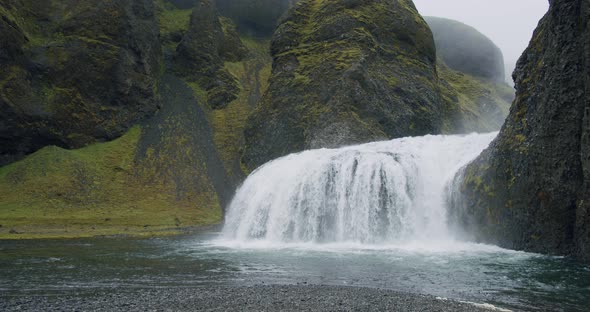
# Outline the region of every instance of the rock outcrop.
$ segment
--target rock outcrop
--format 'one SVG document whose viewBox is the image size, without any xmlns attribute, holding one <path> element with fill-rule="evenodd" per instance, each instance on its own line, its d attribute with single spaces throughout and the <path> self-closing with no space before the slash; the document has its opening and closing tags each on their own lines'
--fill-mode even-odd
<svg viewBox="0 0 590 312">
<path fill-rule="evenodd" d="M 505 82 L 505 70 L 503 54 L 493 41 L 472 27 L 457 21 L 444 18 L 434 17 L 424 17 L 432 31 L 437 48 L 437 53 L 444 63 L 452 69 L 458 71 L 497 82 Z"/>
<path fill-rule="evenodd" d="M 24 1 L 3 1 L 0 5 L 0 76 L 0 112 L 2 119 L 0 126 L 0 165 L 17 159 L 47 145 L 56 145 L 69 148 L 77 148 L 93 142 L 111 140 L 123 134 L 134 124 L 157 111 L 157 79 L 160 68 L 158 29 L 153 1 L 143 0 L 102 1 Z"/>
<path fill-rule="evenodd" d="M 250 120 L 245 132 L 246 140 L 243 162 L 249 169 L 253 169 L 267 161 L 286 154 L 310 148 L 331 147 L 394 137 L 439 133 L 441 129 L 441 99 L 438 92 L 434 41 L 427 25 L 409 0 L 333 1 L 304 0 L 297 3 L 283 19 L 272 40 L 271 52 L 274 58 L 273 71 L 269 88 Z"/>
<path fill-rule="evenodd" d="M 586 259 L 590 258 L 590 58 L 590 0 L 551 0 L 549 11 L 540 23 L 529 46 L 520 59 L 514 73 L 517 95 L 509 116 L 498 137 L 484 153 L 465 169 L 456 182 L 460 195 L 455 196 L 450 217 L 453 224 L 466 235 L 480 242 L 492 243 L 509 248 L 536 252 L 578 256 Z"/>
<path fill-rule="evenodd" d="M 188 29 L 176 50 L 175 61 L 176 72 L 191 81 L 196 82 L 207 91 L 208 95 L 207 101 L 212 108 L 222 108 L 237 98 L 239 88 L 236 80 L 224 67 L 224 61 L 238 61 L 247 54 L 247 50 L 241 41 L 231 21 L 226 19 L 221 19 L 218 14 L 213 0 L 199 0 L 192 12 Z"/>
</svg>

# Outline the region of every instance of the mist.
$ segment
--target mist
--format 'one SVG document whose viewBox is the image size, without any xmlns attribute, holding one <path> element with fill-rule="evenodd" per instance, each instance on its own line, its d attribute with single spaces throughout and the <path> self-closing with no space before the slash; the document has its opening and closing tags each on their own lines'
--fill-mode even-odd
<svg viewBox="0 0 590 312">
<path fill-rule="evenodd" d="M 475 28 L 493 40 L 500 48 L 504 55 L 506 69 L 507 81 L 512 82 L 511 76 L 517 60 L 527 46 L 539 21 L 548 10 L 549 4 L 547 0 L 497 0 L 493 1 L 485 0 L 414 0 L 415 5 L 423 16 L 435 16 L 448 18 L 460 21 Z"/>
</svg>

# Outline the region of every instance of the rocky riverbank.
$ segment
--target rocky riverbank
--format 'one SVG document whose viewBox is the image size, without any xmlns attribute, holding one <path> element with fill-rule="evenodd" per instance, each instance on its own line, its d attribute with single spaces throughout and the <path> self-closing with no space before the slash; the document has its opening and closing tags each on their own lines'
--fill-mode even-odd
<svg viewBox="0 0 590 312">
<path fill-rule="evenodd" d="M 24 297 L 19 296 L 9 297 L 0 296 L 0 310 L 5 311 L 152 311 L 442 311 L 506 311 L 489 306 L 483 306 L 441 299 L 429 296 L 402 293 L 386 290 L 366 288 L 326 286 L 313 286 L 293 285 L 289 286 L 220 287 L 205 287 L 201 288 L 136 290 L 128 289 L 115 292 L 75 292 L 56 295 Z"/>
</svg>

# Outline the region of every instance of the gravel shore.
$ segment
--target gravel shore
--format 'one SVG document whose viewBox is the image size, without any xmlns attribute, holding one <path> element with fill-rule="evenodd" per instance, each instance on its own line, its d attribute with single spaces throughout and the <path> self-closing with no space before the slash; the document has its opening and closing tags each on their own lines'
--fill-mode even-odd
<svg viewBox="0 0 590 312">
<path fill-rule="evenodd" d="M 224 287 L 220 286 L 211 286 L 199 288 L 145 289 L 128 289 L 105 292 L 63 293 L 45 296 L 12 296 L 0 295 L 0 311 L 442 311 L 494 311 L 470 304 L 446 300 L 441 300 L 434 297 L 402 293 L 386 290 L 366 288 L 323 286 L 293 286 Z"/>
</svg>

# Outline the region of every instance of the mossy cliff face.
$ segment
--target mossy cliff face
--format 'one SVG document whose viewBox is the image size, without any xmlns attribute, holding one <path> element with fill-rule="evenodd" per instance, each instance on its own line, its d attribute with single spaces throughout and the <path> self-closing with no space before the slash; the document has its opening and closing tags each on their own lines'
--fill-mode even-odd
<svg viewBox="0 0 590 312">
<path fill-rule="evenodd" d="M 197 0 L 197 6 L 188 15 L 183 6 L 175 6 L 168 2 L 161 2 L 160 24 L 164 33 L 175 33 L 180 35 L 167 35 L 164 44 L 166 53 L 171 55 L 171 71 L 192 88 L 212 128 L 213 140 L 232 186 L 225 189 L 223 198 L 228 198 L 234 187 L 241 183 L 245 175 L 240 163 L 240 152 L 244 144 L 243 133 L 246 120 L 259 101 L 267 87 L 272 59 L 269 54 L 269 39 L 257 38 L 238 33 L 234 21 L 219 15 L 215 3 L 207 0 Z M 184 30 L 176 21 L 178 17 L 184 18 Z"/>
<path fill-rule="evenodd" d="M 0 3 L 0 40 L 2 44 L 0 49 L 0 112 L 3 121 L 0 127 L 0 165 L 15 160 L 44 146 L 52 144 L 68 148 L 77 148 L 93 142 L 111 140 L 121 135 L 135 123 L 156 111 L 158 105 L 157 96 L 157 78 L 160 68 L 158 30 L 153 2 L 145 0 L 101 1 L 51 1 L 13 0 Z"/>
<path fill-rule="evenodd" d="M 274 60 L 269 89 L 249 121 L 245 133 L 247 142 L 242 160 L 248 169 L 253 169 L 267 161 L 289 153 L 309 148 L 330 147 L 394 137 L 441 132 L 441 101 L 437 88 L 435 47 L 431 32 L 410 1 L 382 0 L 361 1 L 357 0 L 341 1 L 304 0 L 297 3 L 283 19 L 272 40 L 271 50 Z"/>
<path fill-rule="evenodd" d="M 166 73 L 161 80 L 161 97 L 164 104 L 161 110 L 152 118 L 143 123 L 142 134 L 137 144 L 136 152 L 134 160 L 134 171 L 141 184 L 159 189 L 159 193 L 168 195 L 180 204 L 184 203 L 195 206 L 195 211 L 212 211 L 218 214 L 230 198 L 233 187 L 229 181 L 221 159 L 213 141 L 213 133 L 204 107 L 206 103 L 201 104 L 195 96 L 192 88 L 179 78 Z"/>
<path fill-rule="evenodd" d="M 158 68 L 154 88 L 157 110 L 137 120 L 136 124 L 120 138 L 104 143 L 94 143 L 80 149 L 69 150 L 53 146 L 47 146 L 23 159 L 0 168 L 0 238 L 72 237 L 119 234 L 156 235 L 180 232 L 183 227 L 219 223 L 222 219 L 222 208 L 231 197 L 234 188 L 245 177 L 239 162 L 245 120 L 266 88 L 270 70 L 271 59 L 268 51 L 269 41 L 239 36 L 232 21 L 216 14 L 210 28 L 200 28 L 195 25 L 204 22 L 195 17 L 195 7 L 182 7 L 168 1 L 154 1 L 152 24 L 160 35 L 155 44 L 162 47 L 156 51 Z M 222 71 L 232 79 L 236 97 L 213 104 L 210 100 L 216 89 L 207 89 L 211 80 L 217 79 L 217 74 L 209 77 L 202 74 L 203 67 L 211 64 L 188 63 L 187 67 L 193 71 L 179 71 L 178 49 L 183 43 L 190 48 L 198 38 L 205 38 L 213 33 L 222 34 L 224 40 L 213 43 L 213 49 L 193 50 L 215 59 L 213 74 Z M 0 54 L 1 61 L 14 63 L 29 57 L 18 44 L 18 33 L 14 31 L 0 37 L 8 43 Z M 31 3 L 18 2 L 23 12 L 34 11 Z M 30 92 L 21 92 L 14 98 L 25 101 Z M 123 36 L 124 28 L 118 28 L 113 35 L 116 39 Z M 20 20 L 24 25 L 36 20 L 28 17 Z M 187 61 L 200 60 L 196 57 Z M 47 145 L 53 142 L 41 142 Z"/>
<path fill-rule="evenodd" d="M 228 73 L 223 66 L 224 59 L 230 61 L 239 61 L 247 52 L 235 30 L 235 26 L 227 19 L 220 19 L 213 0 L 199 0 L 192 12 L 189 27 L 176 50 L 175 60 L 175 70 L 183 77 L 197 83 L 207 91 L 208 95 L 207 101 L 212 108 L 221 108 L 236 99 L 239 91 L 237 82 L 233 76 Z"/>
<path fill-rule="evenodd" d="M 504 247 L 547 253 L 575 255 L 586 259 L 590 259 L 590 151 L 588 135 L 590 128 L 590 81 L 588 69 L 590 65 L 590 0 L 552 0 L 548 13 L 540 23 L 529 46 L 519 60 L 514 76 L 516 84 L 517 96 L 507 120 L 498 137 L 482 155 L 467 167 L 457 181 L 461 195 L 454 199 L 451 219 L 458 229 L 478 241 L 498 244 Z"/>
<path fill-rule="evenodd" d="M 454 70 L 469 74 L 473 76 L 483 78 L 497 82 L 505 82 L 505 70 L 503 54 L 499 48 L 488 38 L 472 27 L 464 24 L 460 22 L 448 19 L 435 17 L 424 17 L 432 30 L 437 48 L 438 57 L 448 66 Z"/>
</svg>

